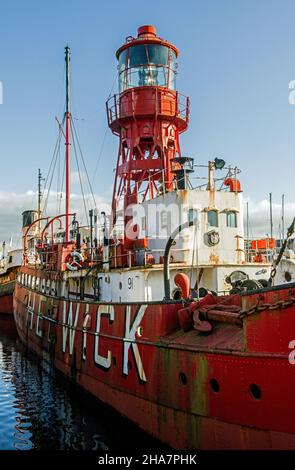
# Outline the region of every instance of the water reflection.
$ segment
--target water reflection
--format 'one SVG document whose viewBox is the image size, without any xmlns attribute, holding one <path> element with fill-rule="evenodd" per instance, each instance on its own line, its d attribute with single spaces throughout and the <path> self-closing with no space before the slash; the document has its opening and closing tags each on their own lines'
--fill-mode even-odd
<svg viewBox="0 0 295 470">
<path fill-rule="evenodd" d="M 61 377 L 55 373 L 46 371 L 35 357 L 27 354 L 15 336 L 0 333 L 0 450 L 29 449 L 75 449 L 79 450 L 90 449 L 101 451 L 121 449 L 129 450 L 160 449 L 162 445 L 116 414 L 100 405 L 93 399 L 84 393 L 71 386 Z"/>
</svg>

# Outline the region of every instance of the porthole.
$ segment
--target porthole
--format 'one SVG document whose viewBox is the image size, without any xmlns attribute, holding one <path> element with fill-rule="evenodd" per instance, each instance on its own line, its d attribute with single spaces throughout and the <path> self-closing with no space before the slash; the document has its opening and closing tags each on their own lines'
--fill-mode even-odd
<svg viewBox="0 0 295 470">
<path fill-rule="evenodd" d="M 210 381 L 210 386 L 213 392 L 218 393 L 220 390 L 220 386 L 218 381 L 214 378 L 213 377 Z"/>
<path fill-rule="evenodd" d="M 179 380 L 182 385 L 187 385 L 187 377 L 185 373 L 181 372 L 179 375 Z"/>
<path fill-rule="evenodd" d="M 284 275 L 286 283 L 287 282 L 291 282 L 292 278 L 292 276 L 290 272 L 289 271 L 285 271 Z"/>
<path fill-rule="evenodd" d="M 253 399 L 258 400 L 261 398 L 262 394 L 260 387 L 256 384 L 250 384 L 249 387 L 249 392 Z"/>
</svg>

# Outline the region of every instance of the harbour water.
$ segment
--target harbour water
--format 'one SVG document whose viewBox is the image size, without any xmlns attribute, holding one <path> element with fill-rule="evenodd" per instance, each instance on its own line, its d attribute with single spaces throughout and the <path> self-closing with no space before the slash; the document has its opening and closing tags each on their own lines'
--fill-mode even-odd
<svg viewBox="0 0 295 470">
<path fill-rule="evenodd" d="M 95 450 L 99 452 L 122 450 L 128 451 L 154 449 L 162 449 L 163 445 L 156 441 L 110 409 L 105 407 L 69 383 L 61 376 L 53 371 L 47 370 L 42 367 L 38 358 L 27 352 L 18 339 L 16 333 L 11 331 L 5 333 L 0 329 L 0 450 L 43 450 L 47 449 L 58 450 Z"/>
</svg>

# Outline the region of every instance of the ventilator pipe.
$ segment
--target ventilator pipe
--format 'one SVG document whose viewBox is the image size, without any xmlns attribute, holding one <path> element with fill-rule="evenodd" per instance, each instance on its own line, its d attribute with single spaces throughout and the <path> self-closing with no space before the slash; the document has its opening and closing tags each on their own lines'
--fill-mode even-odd
<svg viewBox="0 0 295 470">
<path fill-rule="evenodd" d="M 197 219 L 193 219 L 195 220 L 188 221 L 178 226 L 172 233 L 169 238 L 165 248 L 164 257 L 164 291 L 165 295 L 164 296 L 164 300 L 171 300 L 170 287 L 170 254 L 171 248 L 174 242 L 177 235 L 185 229 L 189 227 L 194 225 L 197 221 Z"/>
</svg>

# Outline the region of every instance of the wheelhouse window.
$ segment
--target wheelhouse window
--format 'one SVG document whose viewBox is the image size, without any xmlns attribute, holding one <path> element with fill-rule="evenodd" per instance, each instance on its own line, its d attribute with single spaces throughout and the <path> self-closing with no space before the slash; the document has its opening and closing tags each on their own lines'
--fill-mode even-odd
<svg viewBox="0 0 295 470">
<path fill-rule="evenodd" d="M 217 227 L 218 227 L 218 212 L 215 210 L 210 210 L 207 212 L 207 216 L 208 226 Z"/>
<path fill-rule="evenodd" d="M 196 222 L 198 216 L 198 212 L 197 210 L 193 208 L 189 208 L 188 215 L 188 220 L 190 224 L 194 224 L 192 223 Z"/>
<path fill-rule="evenodd" d="M 228 211 L 226 215 L 227 219 L 227 227 L 237 228 L 237 213 L 234 211 Z"/>
<path fill-rule="evenodd" d="M 169 47 L 157 44 L 140 44 L 121 51 L 119 59 L 119 83 L 120 93 L 129 88 L 144 86 L 160 86 L 175 89 L 176 59 L 176 53 Z"/>
</svg>

